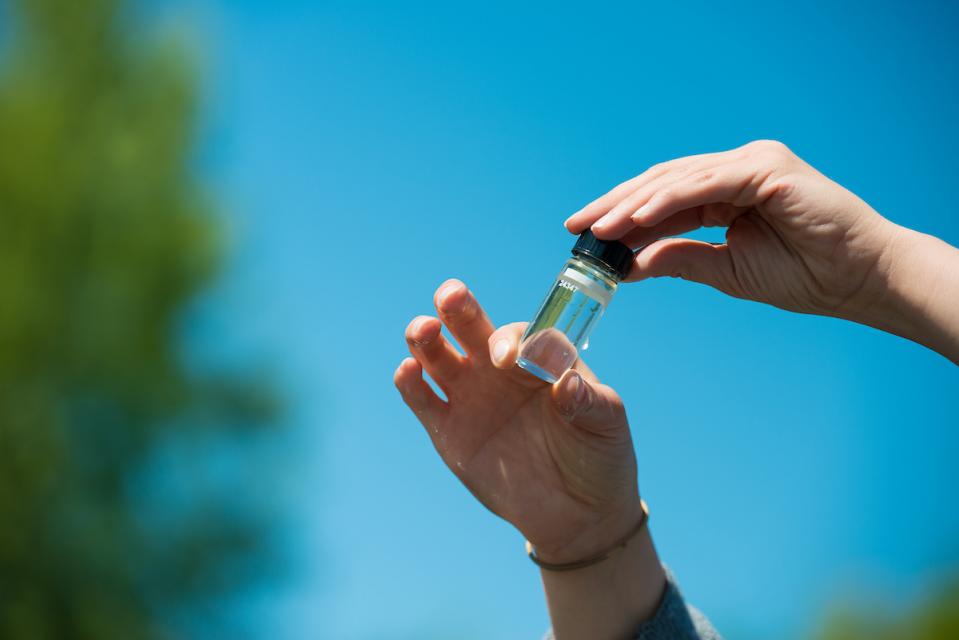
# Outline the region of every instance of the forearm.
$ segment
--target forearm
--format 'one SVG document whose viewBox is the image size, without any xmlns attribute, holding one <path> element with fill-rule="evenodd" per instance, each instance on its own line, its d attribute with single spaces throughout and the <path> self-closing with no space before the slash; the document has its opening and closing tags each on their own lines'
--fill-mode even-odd
<svg viewBox="0 0 959 640">
<path fill-rule="evenodd" d="M 555 637 L 559 640 L 598 639 L 631 639 L 640 624 L 653 616 L 662 598 L 666 585 L 665 574 L 653 544 L 648 528 L 644 528 L 627 546 L 596 565 L 571 571 L 559 572 L 543 570 L 541 574 Z"/>
<path fill-rule="evenodd" d="M 926 346 L 959 364 L 959 250 L 932 236 L 898 226 L 892 236 L 888 248 L 878 268 L 883 284 L 882 292 L 859 320 L 874 327 L 891 332 Z"/>
</svg>

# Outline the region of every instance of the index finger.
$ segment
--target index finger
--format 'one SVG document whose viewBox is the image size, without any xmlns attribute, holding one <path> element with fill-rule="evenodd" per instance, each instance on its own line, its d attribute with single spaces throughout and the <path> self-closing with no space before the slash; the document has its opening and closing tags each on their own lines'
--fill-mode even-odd
<svg viewBox="0 0 959 640">
<path fill-rule="evenodd" d="M 772 173 L 746 160 L 706 168 L 681 177 L 652 194 L 648 201 L 631 216 L 631 222 L 642 227 L 651 227 L 680 212 L 708 205 L 723 204 L 736 208 L 751 207 L 773 195 L 767 180 Z"/>
<path fill-rule="evenodd" d="M 464 283 L 455 279 L 449 279 L 441 285 L 434 296 L 434 302 L 441 319 L 455 339 L 470 357 L 485 357 L 488 338 L 493 330 L 493 326 L 485 312 Z"/>
<path fill-rule="evenodd" d="M 716 154 L 710 153 L 683 157 L 660 163 L 652 166 L 637 176 L 618 185 L 604 195 L 590 203 L 569 217 L 564 224 L 571 233 L 578 234 L 585 230 L 632 194 L 651 182 L 672 172 L 689 168 L 689 166 L 708 159 Z"/>
</svg>

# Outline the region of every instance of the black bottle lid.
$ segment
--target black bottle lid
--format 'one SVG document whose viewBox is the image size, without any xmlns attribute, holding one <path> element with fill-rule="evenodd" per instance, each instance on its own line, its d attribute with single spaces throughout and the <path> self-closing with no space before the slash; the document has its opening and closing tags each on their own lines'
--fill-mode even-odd
<svg viewBox="0 0 959 640">
<path fill-rule="evenodd" d="M 572 250 L 573 255 L 587 256 L 602 263 L 617 274 L 620 280 L 625 278 L 629 271 L 634 257 L 633 251 L 627 246 L 617 241 L 604 241 L 596 238 L 591 230 L 587 229 L 579 237 Z"/>
</svg>

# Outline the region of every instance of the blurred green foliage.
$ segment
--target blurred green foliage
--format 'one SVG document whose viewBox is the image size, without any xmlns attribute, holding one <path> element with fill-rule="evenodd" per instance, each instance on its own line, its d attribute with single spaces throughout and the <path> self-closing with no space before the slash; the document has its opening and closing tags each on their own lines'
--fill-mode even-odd
<svg viewBox="0 0 959 640">
<path fill-rule="evenodd" d="M 830 615 L 822 631 L 817 637 L 821 640 L 953 640 L 959 637 L 959 579 L 954 578 L 935 590 L 914 608 L 906 612 L 896 613 L 875 605 L 868 607 L 841 607 Z"/>
<path fill-rule="evenodd" d="M 221 260 L 219 227 L 191 166 L 197 85 L 188 59 L 177 47 L 144 38 L 116 0 L 0 0 L 0 20 L 7 18 L 0 82 L 0 638 L 138 638 L 180 635 L 170 622 L 181 608 L 201 608 L 243 584 L 243 572 L 235 568 L 261 548 L 259 522 L 240 506 L 193 490 L 160 517 L 149 518 L 149 467 L 158 451 L 179 438 L 187 449 L 214 441 L 242 442 L 248 430 L 271 421 L 272 394 L 255 380 L 202 376 L 184 366 L 178 327 L 185 306 L 213 279 Z"/>
</svg>

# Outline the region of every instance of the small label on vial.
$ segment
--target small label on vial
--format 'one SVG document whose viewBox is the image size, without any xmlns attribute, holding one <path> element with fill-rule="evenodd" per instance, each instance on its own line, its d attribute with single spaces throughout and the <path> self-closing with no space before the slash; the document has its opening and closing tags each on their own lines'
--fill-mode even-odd
<svg viewBox="0 0 959 640">
<path fill-rule="evenodd" d="M 572 291 L 580 290 L 585 295 L 605 306 L 607 306 L 612 296 L 610 292 L 588 277 L 573 269 L 566 268 L 559 278 L 559 285 Z"/>
</svg>

